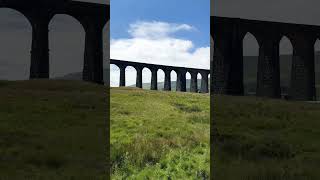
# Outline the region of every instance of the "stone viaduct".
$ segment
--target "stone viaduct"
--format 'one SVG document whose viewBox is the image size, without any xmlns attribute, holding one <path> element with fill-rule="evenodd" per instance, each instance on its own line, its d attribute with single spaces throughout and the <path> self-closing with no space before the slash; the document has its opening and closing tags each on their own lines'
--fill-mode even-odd
<svg viewBox="0 0 320 180">
<path fill-rule="evenodd" d="M 31 56 L 30 79 L 43 78 L 49 78 L 49 48 L 48 27 L 51 20 L 56 14 L 66 14 L 71 16 L 78 20 L 85 30 L 85 48 L 84 57 L 83 80 L 99 83 L 103 83 L 103 47 L 102 32 L 104 27 L 109 20 L 110 16 L 110 5 L 98 4 L 84 2 L 80 2 L 68 0 L 0 0 L 0 8 L 9 8 L 17 11 L 23 14 L 32 26 L 32 43 Z"/>
<path fill-rule="evenodd" d="M 136 87 L 142 88 L 142 70 L 147 67 L 151 72 L 151 90 L 158 90 L 157 83 L 158 85 L 157 78 L 157 73 L 160 68 L 165 74 L 164 91 L 171 91 L 171 71 L 175 71 L 177 75 L 176 87 L 176 91 L 186 92 L 186 74 L 188 71 L 191 75 L 190 91 L 193 92 L 209 93 L 209 86 L 208 77 L 211 71 L 203 69 L 198 69 L 182 67 L 167 66 L 161 65 L 132 62 L 119 60 L 115 60 L 111 59 L 110 64 L 116 65 L 120 70 L 120 86 L 125 86 L 125 71 L 126 67 L 131 66 L 135 68 L 137 73 L 136 80 Z M 202 78 L 201 81 L 201 86 L 198 90 L 198 82 L 197 76 L 199 72 Z"/>
<path fill-rule="evenodd" d="M 244 91 L 243 82 L 243 38 L 249 32 L 257 39 L 259 46 L 259 50 L 257 80 L 257 96 L 262 96 L 276 98 L 281 98 L 280 79 L 279 56 L 279 44 L 282 37 L 286 36 L 291 42 L 293 49 L 289 98 L 297 100 L 315 100 L 316 93 L 315 88 L 315 73 L 314 50 L 314 45 L 317 39 L 320 38 L 320 26 L 307 25 L 264 21 L 222 17 L 211 16 L 211 34 L 214 44 L 212 68 L 213 88 L 214 93 L 234 95 L 243 95 Z"/>
</svg>

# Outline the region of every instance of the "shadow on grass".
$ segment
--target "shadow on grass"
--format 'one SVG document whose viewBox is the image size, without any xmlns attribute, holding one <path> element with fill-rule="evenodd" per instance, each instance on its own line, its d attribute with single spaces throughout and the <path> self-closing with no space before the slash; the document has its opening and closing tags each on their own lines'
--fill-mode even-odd
<svg viewBox="0 0 320 180">
<path fill-rule="evenodd" d="M 192 104 L 193 105 L 188 105 L 180 103 L 173 103 L 173 106 L 179 110 L 187 113 L 201 112 L 202 110 L 199 106 Z"/>
</svg>

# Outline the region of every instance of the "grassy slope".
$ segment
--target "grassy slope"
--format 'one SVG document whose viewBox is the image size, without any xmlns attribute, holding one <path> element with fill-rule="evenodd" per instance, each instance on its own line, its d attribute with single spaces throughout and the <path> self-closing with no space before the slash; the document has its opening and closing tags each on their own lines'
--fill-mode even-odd
<svg viewBox="0 0 320 180">
<path fill-rule="evenodd" d="M 9 82 L 1 81 L 0 84 L 0 179 L 73 179 L 88 179 L 92 177 L 91 179 L 103 179 L 106 175 L 106 157 L 105 153 L 106 149 L 105 145 L 106 127 L 105 119 L 106 115 L 105 87 L 82 82 L 68 81 L 45 81 L 38 80 L 34 81 Z"/>
<path fill-rule="evenodd" d="M 111 88 L 111 149 L 112 177 L 114 179 L 127 178 L 125 179 L 146 178 L 157 179 L 167 177 L 174 179 L 198 179 L 203 178 L 207 179 L 209 175 L 209 95 L 197 94 L 140 90 L 132 88 Z"/>
<path fill-rule="evenodd" d="M 265 180 L 284 180 L 288 179 L 292 180 L 299 179 L 319 179 L 320 175 L 319 167 L 320 165 L 320 123 L 319 119 L 320 115 L 320 104 L 314 104 L 299 102 L 289 102 L 278 100 L 263 99 L 251 97 L 215 96 L 215 119 L 218 131 L 218 135 L 215 139 L 216 143 L 215 159 L 214 163 L 215 169 L 214 176 L 216 180 L 220 179 L 229 180 L 238 179 L 253 180 L 258 179 Z"/>
</svg>

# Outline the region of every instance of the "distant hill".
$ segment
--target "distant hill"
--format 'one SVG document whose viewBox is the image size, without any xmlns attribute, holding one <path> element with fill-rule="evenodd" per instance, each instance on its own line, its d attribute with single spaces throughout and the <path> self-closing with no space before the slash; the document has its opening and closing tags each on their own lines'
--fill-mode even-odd
<svg viewBox="0 0 320 180">
<path fill-rule="evenodd" d="M 186 85 L 187 91 L 190 91 L 190 88 L 191 80 L 189 79 L 186 80 Z M 172 91 L 175 91 L 176 89 L 176 81 L 171 81 L 171 87 Z M 158 82 L 158 90 L 163 90 L 164 88 L 164 82 Z M 143 83 L 143 89 L 150 89 L 151 87 L 151 83 Z M 201 85 L 201 79 L 198 79 L 198 88 L 200 91 Z M 132 85 L 129 86 L 131 87 L 135 87 L 136 85 L 134 84 Z"/>
<path fill-rule="evenodd" d="M 76 73 L 72 73 L 65 75 L 64 76 L 55 78 L 56 79 L 71 80 L 82 80 L 82 72 L 78 72 Z"/>
<path fill-rule="evenodd" d="M 82 72 L 74 72 L 76 73 L 71 73 L 63 76 L 54 78 L 54 79 L 61 80 L 82 80 Z M 105 68 L 104 71 L 107 71 Z M 106 80 L 106 77 L 105 78 Z"/>
</svg>

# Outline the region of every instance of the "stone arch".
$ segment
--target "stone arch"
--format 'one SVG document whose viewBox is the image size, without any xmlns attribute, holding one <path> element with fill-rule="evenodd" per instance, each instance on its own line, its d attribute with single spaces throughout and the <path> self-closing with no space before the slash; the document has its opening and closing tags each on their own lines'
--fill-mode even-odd
<svg viewBox="0 0 320 180">
<path fill-rule="evenodd" d="M 119 87 L 120 79 L 120 70 L 119 66 L 114 64 L 110 64 L 110 86 L 113 87 Z"/>
<path fill-rule="evenodd" d="M 251 39 L 255 39 L 259 47 L 261 46 L 261 40 L 262 42 L 261 35 L 255 31 L 245 31 L 241 34 L 241 38 L 240 38 L 242 41 L 242 43 L 245 39 L 246 38 L 249 36 L 253 38 Z"/>
<path fill-rule="evenodd" d="M 171 75 L 175 75 L 175 81 L 177 77 L 177 73 L 178 73 L 176 69 L 172 69 L 171 71 Z"/>
<path fill-rule="evenodd" d="M 197 77 L 198 83 L 198 87 L 200 87 L 199 84 L 200 86 L 199 81 L 201 82 L 202 76 L 200 72 L 197 72 Z"/>
<path fill-rule="evenodd" d="M 58 13 L 54 14 L 50 20 L 51 23 L 52 19 L 54 19 L 55 16 L 59 16 L 64 15 L 69 17 L 73 19 L 79 23 L 80 25 L 81 23 L 82 29 L 84 29 L 86 32 L 87 21 L 86 17 L 81 15 L 76 14 L 71 12 L 61 12 L 63 13 Z"/>
<path fill-rule="evenodd" d="M 57 14 L 49 21 L 49 47 L 50 51 L 49 56 L 49 73 L 51 78 L 61 77 L 71 75 L 76 75 L 75 80 L 82 80 L 82 75 L 84 64 L 85 37 L 85 30 L 83 26 L 79 20 L 73 16 L 66 14 Z"/>
<path fill-rule="evenodd" d="M 279 45 L 282 39 L 283 41 L 283 38 L 285 38 L 290 41 L 291 45 L 294 51 L 295 47 L 295 42 L 296 34 L 295 36 L 294 32 L 286 32 L 284 33 L 280 33 L 278 37 L 278 43 Z"/>
<path fill-rule="evenodd" d="M 11 10 L 13 12 L 18 13 L 18 14 L 23 16 L 23 18 L 27 20 L 28 24 L 32 27 L 32 25 L 33 25 L 31 16 L 23 10 L 18 9 L 16 8 L 5 6 L 0 6 L 0 11 L 6 10 L 4 9 Z"/>
<path fill-rule="evenodd" d="M 0 7 L 0 14 L 6 14 L 0 17 L 7 17 L 0 22 L 1 33 L 0 31 L 0 37 L 1 41 L 0 50 L 1 57 L 0 58 L 0 79 L 11 80 L 25 80 L 29 79 L 30 75 L 31 59 L 31 53 L 30 53 L 32 42 L 32 24 L 28 16 L 23 12 L 13 8 L 7 7 Z"/>
<path fill-rule="evenodd" d="M 260 47 L 259 42 L 256 37 L 252 33 L 248 32 L 244 35 L 242 42 L 243 44 L 243 80 L 244 94 L 256 94 L 257 86 L 257 81 L 258 63 L 259 51 Z"/>
<path fill-rule="evenodd" d="M 292 62 L 293 52 L 293 46 L 292 41 L 285 35 L 281 37 L 281 38 L 279 41 L 279 57 L 280 77 L 280 84 L 281 94 L 284 95 L 288 95 L 289 93 L 291 77 Z"/>
</svg>

